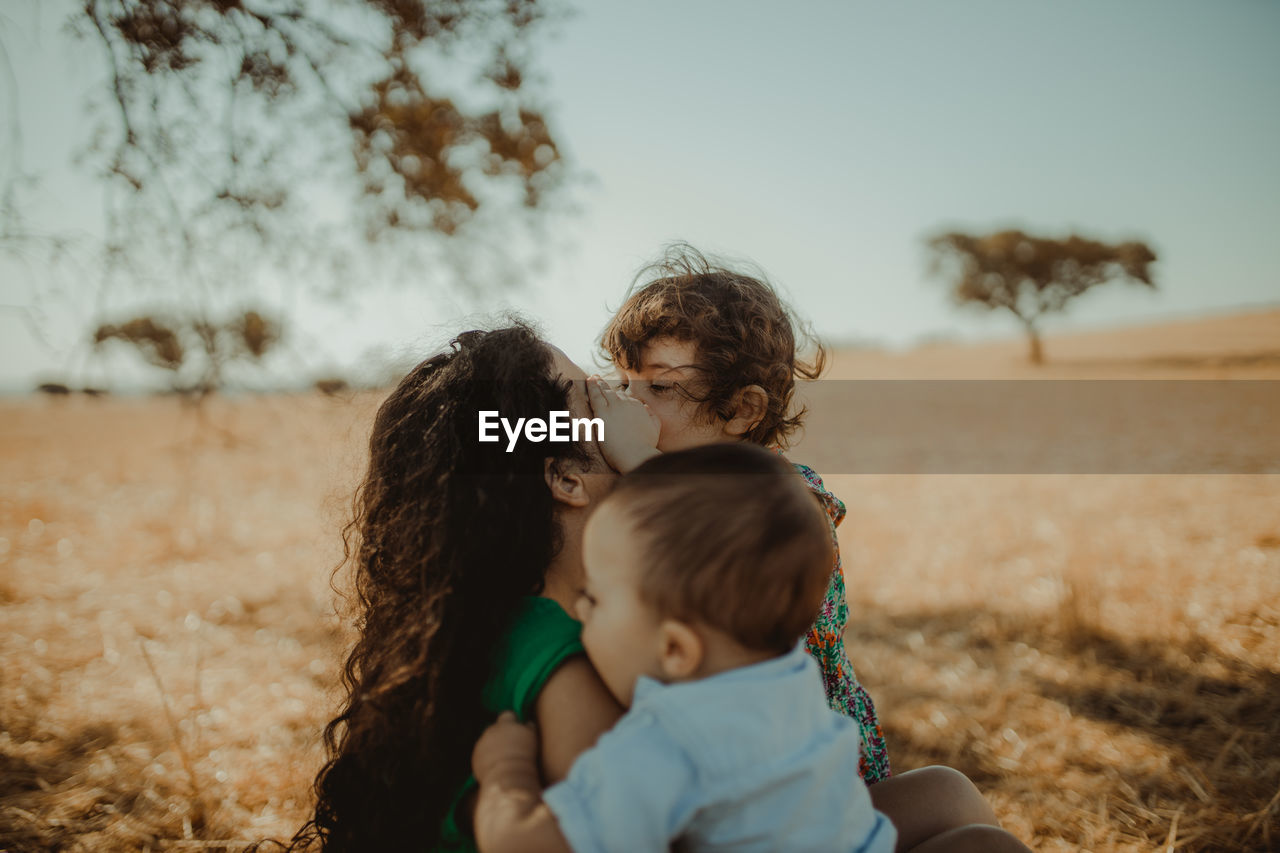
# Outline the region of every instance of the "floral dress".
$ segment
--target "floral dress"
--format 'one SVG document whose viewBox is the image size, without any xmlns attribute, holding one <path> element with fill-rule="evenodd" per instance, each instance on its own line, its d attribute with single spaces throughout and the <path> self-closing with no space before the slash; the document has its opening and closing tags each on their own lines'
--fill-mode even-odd
<svg viewBox="0 0 1280 853">
<path fill-rule="evenodd" d="M 858 681 L 844 647 L 844 633 L 848 618 L 848 607 L 836 529 L 846 514 L 845 503 L 825 489 L 821 479 L 814 470 L 802 464 L 794 465 L 827 512 L 835 554 L 834 568 L 819 616 L 806 636 L 806 649 L 819 664 L 829 705 L 833 709 L 855 720 L 861 729 L 861 751 L 859 773 L 868 785 L 891 775 L 886 745 L 871 697 Z"/>
</svg>

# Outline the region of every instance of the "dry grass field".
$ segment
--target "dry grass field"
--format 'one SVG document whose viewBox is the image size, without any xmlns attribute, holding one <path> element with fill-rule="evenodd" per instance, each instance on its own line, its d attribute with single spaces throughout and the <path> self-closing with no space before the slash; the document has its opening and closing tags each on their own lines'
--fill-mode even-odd
<svg viewBox="0 0 1280 853">
<path fill-rule="evenodd" d="M 260 836 L 287 837 L 304 817 L 319 756 L 318 733 L 335 705 L 336 672 L 348 634 L 330 582 L 350 492 L 359 475 L 366 432 L 378 396 L 214 398 L 201 417 L 172 399 L 15 399 L 0 401 L 0 850 L 232 849 Z M 881 710 L 896 770 L 943 762 L 964 770 L 989 794 L 1006 826 L 1039 851 L 1280 850 L 1280 475 L 1034 474 L 884 474 L 831 475 L 827 483 L 850 507 L 841 535 L 851 604 L 850 656 Z M 930 347 L 909 353 L 849 352 L 838 355 L 831 375 L 841 378 L 1280 378 L 1280 311 L 1045 340 L 1050 364 L 1039 374 L 1023 364 L 1022 342 Z M 815 411 L 815 425 L 792 456 L 803 461 L 844 440 L 839 413 Z"/>
</svg>

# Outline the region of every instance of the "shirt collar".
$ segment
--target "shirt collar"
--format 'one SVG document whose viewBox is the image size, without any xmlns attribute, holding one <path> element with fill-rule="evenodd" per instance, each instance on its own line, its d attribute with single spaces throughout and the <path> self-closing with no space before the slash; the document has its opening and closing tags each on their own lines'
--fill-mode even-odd
<svg viewBox="0 0 1280 853">
<path fill-rule="evenodd" d="M 790 652 L 752 664 L 727 670 L 705 678 L 682 682 L 665 683 L 646 675 L 639 675 L 633 693 L 633 706 L 645 698 L 664 690 L 683 688 L 695 689 L 700 685 L 712 685 L 744 679 L 766 679 L 780 675 L 804 664 L 808 656 L 803 637 Z"/>
</svg>

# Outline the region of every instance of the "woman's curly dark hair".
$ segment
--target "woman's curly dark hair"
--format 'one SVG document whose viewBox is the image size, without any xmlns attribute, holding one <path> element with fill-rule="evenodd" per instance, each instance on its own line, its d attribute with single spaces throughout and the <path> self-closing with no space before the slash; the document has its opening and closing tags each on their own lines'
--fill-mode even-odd
<svg viewBox="0 0 1280 853">
<path fill-rule="evenodd" d="M 541 592 L 546 571 L 561 542 L 552 497 L 544 479 L 544 461 L 588 463 L 587 453 L 577 444 L 520 442 L 508 453 L 505 444 L 477 441 L 477 411 L 496 410 L 504 417 L 546 417 L 549 411 L 568 409 L 569 383 L 554 376 L 551 350 L 525 325 L 459 334 L 449 350 L 417 365 L 381 405 L 373 425 L 368 472 L 356 494 L 353 518 L 343 531 L 345 563 L 354 564 L 359 636 L 344 667 L 345 705 L 323 732 L 329 759 L 315 780 L 315 814 L 292 839 L 291 850 L 318 847 L 326 851 L 423 849 L 434 846 L 451 801 L 469 773 L 471 748 L 490 719 L 481 700 L 496 645 L 513 618 L 522 597 Z"/>
<path fill-rule="evenodd" d="M 640 270 L 625 301 L 603 332 L 599 344 L 607 361 L 627 369 L 637 369 L 645 346 L 663 336 L 695 343 L 702 381 L 693 389 L 682 383 L 677 387 L 686 398 L 699 403 L 709 422 L 730 419 L 734 413 L 736 392 L 753 384 L 761 387 L 767 395 L 767 408 L 762 418 L 743 437 L 756 444 L 786 446 L 791 435 L 802 425 L 806 410 L 791 411 L 796 379 L 817 379 L 826 366 L 826 349 L 780 298 L 762 274 L 751 275 L 713 261 L 686 243 L 668 245 L 662 258 Z M 799 357 L 797 345 L 814 350 L 811 361 Z"/>
</svg>

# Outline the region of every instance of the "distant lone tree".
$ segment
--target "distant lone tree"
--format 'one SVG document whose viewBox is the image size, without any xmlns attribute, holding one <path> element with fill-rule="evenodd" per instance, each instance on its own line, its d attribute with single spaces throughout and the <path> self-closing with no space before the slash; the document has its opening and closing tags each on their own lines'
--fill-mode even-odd
<svg viewBox="0 0 1280 853">
<path fill-rule="evenodd" d="M 991 310 L 1005 308 L 1020 320 L 1028 336 L 1030 360 L 1037 365 L 1044 361 L 1038 323 L 1043 314 L 1062 311 L 1068 302 L 1096 286 L 1115 280 L 1126 280 L 1154 288 L 1150 267 L 1157 257 L 1144 242 L 1131 241 L 1113 245 L 1073 235 L 1060 240 L 1032 236 L 1016 229 L 980 236 L 954 232 L 934 236 L 927 241 L 932 255 L 931 271 L 951 280 L 951 296 L 957 304 L 975 304 Z"/>
</svg>

